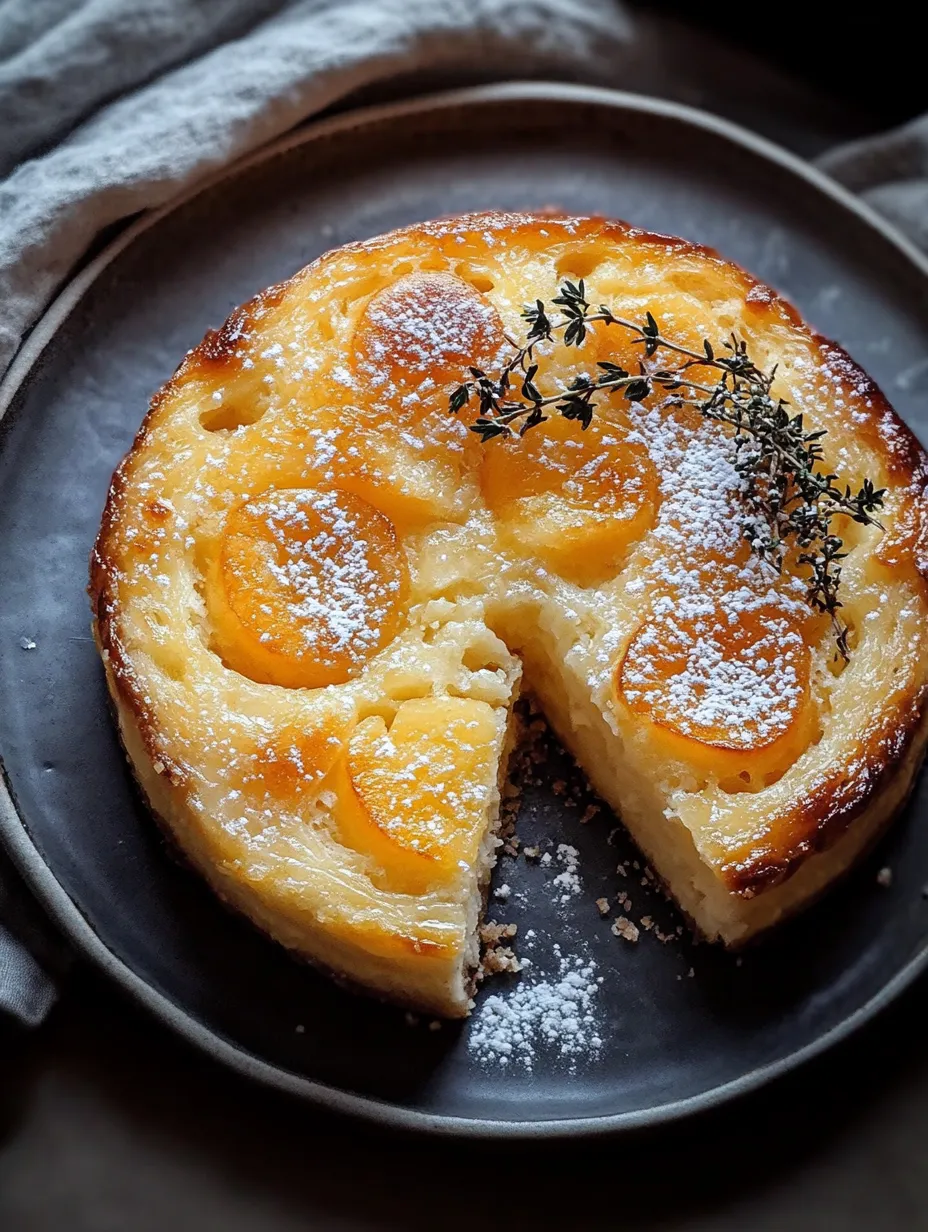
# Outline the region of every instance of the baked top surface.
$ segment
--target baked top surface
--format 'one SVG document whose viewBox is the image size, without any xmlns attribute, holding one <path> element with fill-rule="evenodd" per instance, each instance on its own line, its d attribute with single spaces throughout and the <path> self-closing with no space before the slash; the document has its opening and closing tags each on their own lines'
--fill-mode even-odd
<svg viewBox="0 0 928 1232">
<path fill-rule="evenodd" d="M 300 792 L 334 772 L 328 754 L 355 740 L 355 778 L 388 815 L 394 795 L 370 781 L 379 756 L 376 706 L 423 708 L 422 690 L 477 706 L 489 725 L 477 747 L 497 749 L 518 666 L 509 652 L 549 612 L 551 643 L 608 722 L 620 729 L 640 773 L 656 783 L 697 842 L 701 855 L 733 890 L 758 891 L 842 831 L 904 749 L 920 711 L 923 682 L 923 462 L 920 450 L 872 385 L 840 350 L 813 336 L 777 296 L 704 249 L 599 221 L 495 215 L 430 224 L 337 251 L 245 307 L 193 352 L 158 398 L 114 486 L 95 558 L 93 589 L 114 681 L 168 780 L 218 821 L 211 837 L 241 873 L 308 860 L 343 871 L 344 848 L 323 825 L 309 850 Z M 739 552 L 725 443 L 714 425 L 685 423 L 647 407 L 620 408 L 619 422 L 572 436 L 553 421 L 514 454 L 496 441 L 481 448 L 461 423 L 443 413 L 447 382 L 475 352 L 491 354 L 527 299 L 551 296 L 564 275 L 584 276 L 598 297 L 634 316 L 647 307 L 691 345 L 706 333 L 706 301 L 720 330 L 737 328 L 764 359 L 777 359 L 784 394 L 828 430 L 836 470 L 851 483 L 866 475 L 890 488 L 884 535 L 862 530 L 845 566 L 843 598 L 858 635 L 849 666 L 835 675 L 828 628 L 815 627 L 789 579 L 772 579 Z M 271 656 L 247 608 L 257 522 L 294 520 L 292 509 L 251 509 L 269 491 L 296 492 L 347 493 L 334 513 L 373 547 L 363 565 L 319 552 L 321 573 L 348 582 L 337 616 L 312 632 L 327 678 L 292 675 L 293 577 L 287 581 Z M 417 874 L 407 866 L 374 893 L 362 855 L 356 887 L 367 904 L 396 901 L 398 935 L 407 933 Z M 234 775 L 244 778 L 252 816 L 237 832 L 227 809 Z M 268 800 L 290 802 L 293 830 L 260 821 Z M 423 328 L 422 301 L 440 304 L 448 333 Z M 430 927 L 437 923 L 435 897 L 421 890 Z M 706 639 L 695 626 L 708 612 L 716 633 Z M 312 745 L 290 756 L 294 729 Z M 448 930 L 459 936 L 461 914 L 449 906 Z M 303 618 L 312 595 L 296 583 Z M 254 740 L 264 723 L 275 738 Z M 370 856 L 371 833 L 357 843 Z"/>
</svg>

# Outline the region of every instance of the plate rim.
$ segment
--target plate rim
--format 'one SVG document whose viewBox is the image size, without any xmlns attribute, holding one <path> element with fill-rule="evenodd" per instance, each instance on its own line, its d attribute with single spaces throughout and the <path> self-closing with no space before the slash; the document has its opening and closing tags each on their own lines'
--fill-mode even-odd
<svg viewBox="0 0 928 1232">
<path fill-rule="evenodd" d="M 16 806 L 0 759 L 0 840 L 34 895 L 75 948 L 156 1017 L 185 1040 L 247 1078 L 307 1100 L 312 1104 L 387 1127 L 483 1140 L 581 1137 L 633 1131 L 682 1120 L 750 1093 L 825 1052 L 875 1017 L 928 967 L 928 941 L 880 990 L 841 1022 L 796 1051 L 694 1095 L 646 1109 L 572 1118 L 505 1120 L 428 1113 L 335 1087 L 273 1064 L 226 1039 L 148 983 L 103 943 L 43 858 Z M 890 223 L 831 178 L 790 151 L 738 124 L 682 103 L 604 87 L 559 82 L 516 80 L 451 90 L 358 109 L 305 124 L 219 170 L 203 176 L 162 205 L 145 211 L 63 286 L 33 326 L 0 383 L 0 421 L 46 347 L 105 268 L 147 230 L 204 191 L 242 172 L 298 147 L 380 122 L 494 102 L 543 100 L 588 104 L 635 114 L 649 114 L 683 122 L 767 159 L 867 225 L 895 249 L 928 282 L 928 257 Z"/>
</svg>

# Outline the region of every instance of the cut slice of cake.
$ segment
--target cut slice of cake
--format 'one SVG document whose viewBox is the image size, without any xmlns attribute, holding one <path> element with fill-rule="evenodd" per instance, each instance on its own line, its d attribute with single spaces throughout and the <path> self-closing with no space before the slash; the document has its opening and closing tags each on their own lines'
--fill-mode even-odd
<svg viewBox="0 0 928 1232">
<path fill-rule="evenodd" d="M 434 1014 L 465 1015 L 479 958 L 478 923 L 496 849 L 500 794 L 521 678 L 694 925 L 706 938 L 737 946 L 801 907 L 845 871 L 901 807 L 922 757 L 928 659 L 925 455 L 868 377 L 770 290 L 707 249 L 605 220 L 486 213 L 426 223 L 337 250 L 245 305 L 193 350 L 158 394 L 113 483 L 90 570 L 95 629 L 129 760 L 155 814 L 218 894 L 283 944 L 345 981 Z"/>
</svg>

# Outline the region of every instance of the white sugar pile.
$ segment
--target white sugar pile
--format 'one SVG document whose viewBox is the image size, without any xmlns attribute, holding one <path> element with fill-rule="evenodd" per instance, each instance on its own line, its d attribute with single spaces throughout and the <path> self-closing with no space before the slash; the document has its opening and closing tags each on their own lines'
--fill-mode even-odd
<svg viewBox="0 0 928 1232">
<path fill-rule="evenodd" d="M 588 958 L 563 954 L 559 945 L 553 947 L 558 972 L 551 979 L 534 981 L 525 977 L 507 994 L 493 994 L 482 1000 L 472 1020 L 468 1040 L 469 1050 L 481 1061 L 505 1066 L 511 1063 L 532 1071 L 538 1047 L 546 1047 L 574 1064 L 579 1057 L 598 1053 L 603 1042 L 597 1026 L 596 995 L 604 977 L 596 975 L 596 963 Z"/>
<path fill-rule="evenodd" d="M 553 884 L 560 892 L 558 901 L 562 904 L 567 903 L 571 897 L 579 893 L 581 889 L 581 883 L 579 871 L 579 854 L 578 849 L 570 845 L 561 843 L 557 848 L 557 858 L 559 863 L 563 865 L 563 870 L 553 880 Z"/>
</svg>

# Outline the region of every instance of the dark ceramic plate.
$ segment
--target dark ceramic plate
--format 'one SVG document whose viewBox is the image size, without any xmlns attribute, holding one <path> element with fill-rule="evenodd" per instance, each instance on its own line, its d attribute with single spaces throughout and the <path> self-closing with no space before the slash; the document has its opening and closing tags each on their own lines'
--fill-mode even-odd
<svg viewBox="0 0 928 1232">
<path fill-rule="evenodd" d="M 784 292 L 820 330 L 837 339 L 871 372 L 916 431 L 928 423 L 928 285 L 924 263 L 871 215 L 807 167 L 758 139 L 699 113 L 645 99 L 571 87 L 520 85 L 467 92 L 337 119 L 299 134 L 134 227 L 84 272 L 40 324 L 5 385 L 9 408 L 0 442 L 0 747 L 10 798 L 0 798 L 2 837 L 39 897 L 75 941 L 164 1020 L 241 1071 L 324 1104 L 389 1123 L 485 1136 L 583 1133 L 660 1122 L 742 1093 L 820 1051 L 885 1005 L 924 966 L 928 949 L 926 786 L 871 860 L 810 913 L 740 960 L 706 947 L 660 943 L 648 932 L 636 946 L 614 938 L 592 904 L 596 897 L 630 888 L 634 919 L 651 912 L 665 930 L 675 924 L 671 911 L 633 878 L 623 885 L 604 814 L 587 824 L 550 788 L 531 789 L 520 829 L 524 840 L 573 843 L 581 852 L 583 890 L 561 905 L 551 887 L 555 869 L 505 859 L 498 876 L 514 890 L 501 915 L 536 930 L 534 979 L 550 973 L 552 937 L 596 962 L 604 980 L 595 998 L 604 1047 L 573 1064 L 541 1047 L 532 1068 L 482 1063 L 468 1046 L 469 1026 L 410 1029 L 400 1013 L 341 992 L 230 915 L 170 856 L 133 791 L 110 721 L 100 665 L 88 636 L 86 565 L 112 470 L 131 440 L 151 392 L 170 374 L 178 358 L 237 303 L 334 245 L 451 211 L 555 205 L 574 212 L 600 212 L 711 244 Z M 875 881 L 884 864 L 895 872 L 889 889 Z"/>
</svg>

